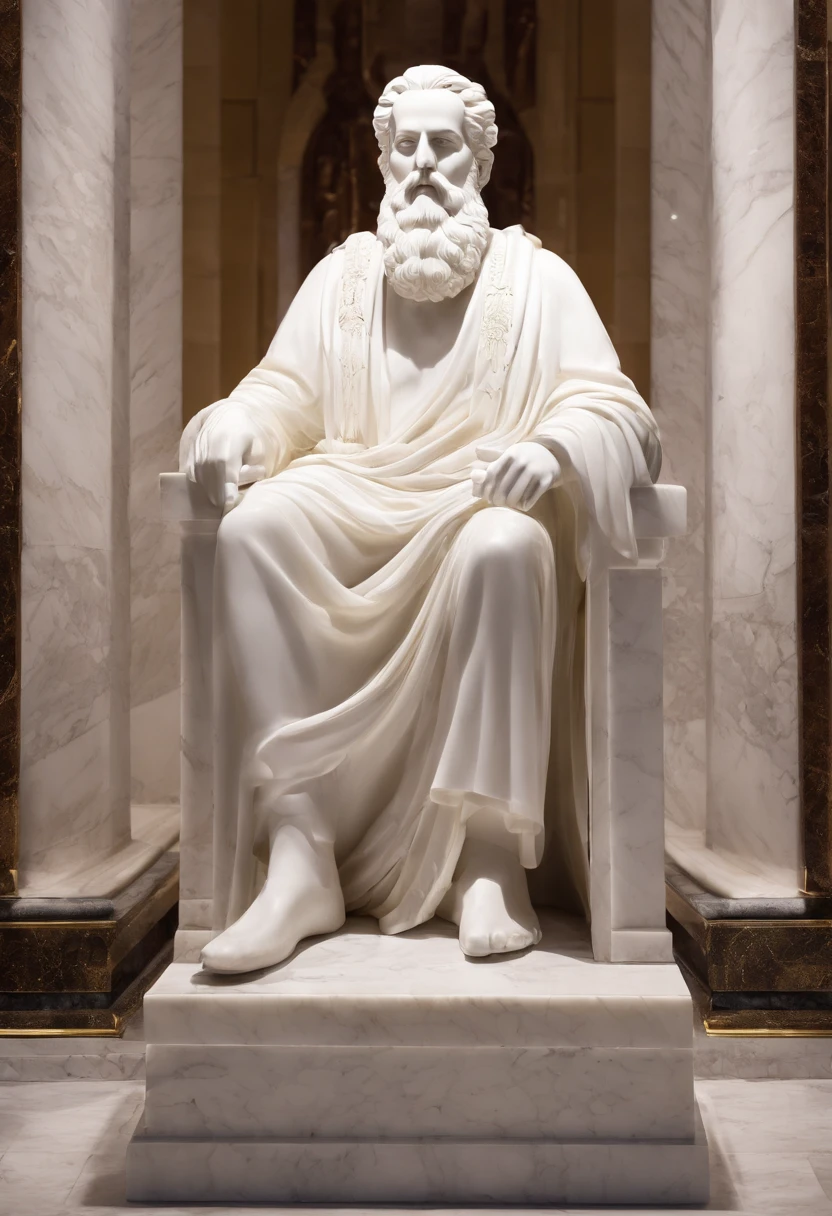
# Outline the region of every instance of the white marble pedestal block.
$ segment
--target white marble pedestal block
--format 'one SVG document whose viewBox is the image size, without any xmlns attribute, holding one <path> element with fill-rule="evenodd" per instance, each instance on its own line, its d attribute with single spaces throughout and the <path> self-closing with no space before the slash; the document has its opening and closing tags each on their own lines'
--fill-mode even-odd
<svg viewBox="0 0 832 1216">
<path fill-rule="evenodd" d="M 453 927 L 439 921 L 399 937 L 382 937 L 374 921 L 351 919 L 340 935 L 311 942 L 284 965 L 247 979 L 210 977 L 193 964 L 173 964 L 144 999 L 147 1036 L 147 1097 L 143 1124 L 130 1144 L 127 1193 L 131 1200 L 181 1202 L 687 1204 L 707 1201 L 707 1149 L 694 1101 L 691 998 L 674 964 L 614 965 L 594 961 L 587 929 L 575 920 L 548 915 L 542 945 L 526 954 L 473 961 L 462 956 Z"/>
</svg>

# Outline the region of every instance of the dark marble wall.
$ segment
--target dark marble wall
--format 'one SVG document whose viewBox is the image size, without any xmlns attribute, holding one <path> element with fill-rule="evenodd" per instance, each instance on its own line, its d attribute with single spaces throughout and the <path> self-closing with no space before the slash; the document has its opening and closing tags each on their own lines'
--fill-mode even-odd
<svg viewBox="0 0 832 1216">
<path fill-rule="evenodd" d="M 830 494 L 828 383 L 829 280 L 828 269 L 828 69 L 827 0 L 796 0 L 796 370 L 798 603 L 800 681 L 799 686 L 802 809 L 807 892 L 832 893 L 832 806 L 830 802 L 830 704 L 832 669 L 830 662 Z"/>
<path fill-rule="evenodd" d="M 19 239 L 20 96 L 20 0 L 0 0 L 0 895 L 14 894 L 16 882 L 20 724 L 19 607 L 20 599 L 20 381 L 19 314 L 20 292 Z"/>
</svg>

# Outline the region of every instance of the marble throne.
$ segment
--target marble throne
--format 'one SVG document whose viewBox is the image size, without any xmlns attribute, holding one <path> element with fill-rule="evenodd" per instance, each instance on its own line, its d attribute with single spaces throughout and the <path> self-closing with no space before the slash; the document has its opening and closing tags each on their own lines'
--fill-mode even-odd
<svg viewBox="0 0 832 1216">
<path fill-rule="evenodd" d="M 634 489 L 631 496 L 639 556 L 637 567 L 618 565 L 597 537 L 587 585 L 587 731 L 590 778 L 590 923 L 542 912 L 543 942 L 526 954 L 471 961 L 462 956 L 450 927 L 438 921 L 399 937 L 381 937 L 374 922 L 352 917 L 340 933 L 305 944 L 286 964 L 250 977 L 209 977 L 198 968 L 199 949 L 211 937 L 212 871 L 211 584 L 220 512 L 184 474 L 161 477 L 162 514 L 182 527 L 182 797 L 180 925 L 174 962 L 144 1000 L 148 1046 L 146 1116 L 129 1149 L 128 1194 L 135 1200 L 340 1203 L 700 1203 L 708 1197 L 707 1147 L 694 1100 L 691 1002 L 665 928 L 661 560 L 667 539 L 685 533 L 686 490 L 668 484 Z"/>
</svg>

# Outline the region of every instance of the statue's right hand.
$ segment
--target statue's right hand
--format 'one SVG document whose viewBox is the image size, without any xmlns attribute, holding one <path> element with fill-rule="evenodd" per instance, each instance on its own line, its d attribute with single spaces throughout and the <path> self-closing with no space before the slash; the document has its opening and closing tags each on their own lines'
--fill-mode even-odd
<svg viewBox="0 0 832 1216">
<path fill-rule="evenodd" d="M 265 448 L 263 442 L 245 411 L 223 407 L 222 411 L 207 419 L 195 441 L 192 467 L 188 469 L 189 474 L 202 488 L 212 503 L 227 510 L 238 502 L 240 486 L 265 477 Z"/>
</svg>

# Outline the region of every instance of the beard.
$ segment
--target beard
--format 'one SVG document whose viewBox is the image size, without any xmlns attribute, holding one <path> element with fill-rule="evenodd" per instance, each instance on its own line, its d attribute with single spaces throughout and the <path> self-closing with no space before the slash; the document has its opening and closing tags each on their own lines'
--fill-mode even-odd
<svg viewBox="0 0 832 1216">
<path fill-rule="evenodd" d="M 477 168 L 475 164 L 464 188 L 456 187 L 436 170 L 424 175 L 416 170 L 398 185 L 388 176 L 386 192 L 380 207 L 377 234 L 383 245 L 385 274 L 393 289 L 402 297 L 416 301 L 439 301 L 454 297 L 472 283 L 478 273 L 488 241 L 489 228 L 488 215 L 477 185 Z M 433 186 L 439 200 L 426 194 L 412 195 L 418 185 Z"/>
</svg>

